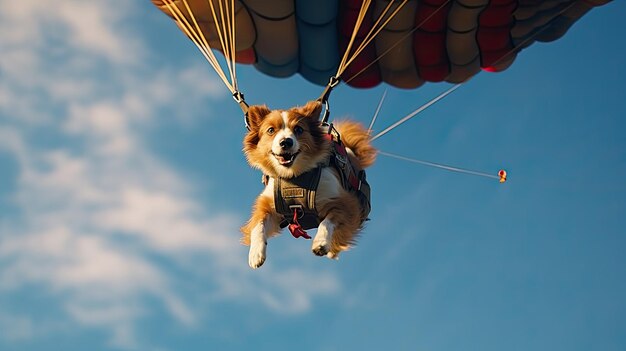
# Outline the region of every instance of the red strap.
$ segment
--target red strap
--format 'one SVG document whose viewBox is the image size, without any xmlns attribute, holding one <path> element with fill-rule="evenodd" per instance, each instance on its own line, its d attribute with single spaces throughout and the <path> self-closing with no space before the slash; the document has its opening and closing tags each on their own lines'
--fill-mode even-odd
<svg viewBox="0 0 626 351">
<path fill-rule="evenodd" d="M 296 238 L 302 237 L 306 239 L 312 239 L 302 227 L 298 221 L 298 213 L 297 209 L 294 209 L 294 215 L 292 221 L 293 223 L 289 224 L 288 228 L 293 236 Z"/>
<path fill-rule="evenodd" d="M 341 143 L 335 141 L 332 134 L 329 133 L 324 135 L 325 138 L 332 142 L 337 153 L 347 158 L 349 157 L 345 146 Z M 347 176 L 350 184 L 355 190 L 359 190 L 360 181 L 356 175 L 354 174 L 354 170 L 352 169 Z"/>
</svg>

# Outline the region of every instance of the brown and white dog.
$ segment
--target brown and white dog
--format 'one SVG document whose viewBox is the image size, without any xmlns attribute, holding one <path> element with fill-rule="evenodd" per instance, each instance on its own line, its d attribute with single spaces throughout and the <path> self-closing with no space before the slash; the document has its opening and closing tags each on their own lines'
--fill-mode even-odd
<svg viewBox="0 0 626 351">
<path fill-rule="evenodd" d="M 320 102 L 312 101 L 301 107 L 297 107 L 286 110 L 271 110 L 264 106 L 250 106 L 248 114 L 249 131 L 245 137 L 243 151 L 250 165 L 261 170 L 269 179 L 264 190 L 257 199 L 252 210 L 251 218 L 241 229 L 243 234 L 242 243 L 250 246 L 248 262 L 251 268 L 256 269 L 265 262 L 267 239 L 279 233 L 283 216 L 277 213 L 274 202 L 274 179 L 278 178 L 287 179 L 296 177 L 327 161 L 331 154 L 332 142 L 325 137 L 319 119 L 322 107 Z M 334 167 L 326 167 L 322 169 L 315 200 L 315 206 L 321 221 L 312 243 L 312 250 L 315 255 L 337 258 L 338 254 L 353 245 L 362 225 L 360 206 L 357 196 L 343 188 L 340 176 Z M 339 133 L 354 167 L 360 170 L 374 164 L 377 150 L 370 144 L 370 135 L 360 123 L 349 121 L 344 121 L 333 124 Z"/>
</svg>

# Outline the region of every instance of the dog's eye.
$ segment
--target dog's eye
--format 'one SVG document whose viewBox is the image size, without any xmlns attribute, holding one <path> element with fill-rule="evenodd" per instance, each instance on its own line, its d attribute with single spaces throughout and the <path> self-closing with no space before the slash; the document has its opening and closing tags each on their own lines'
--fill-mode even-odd
<svg viewBox="0 0 626 351">
<path fill-rule="evenodd" d="M 297 126 L 293 129 L 295 134 L 298 135 L 302 134 L 304 131 L 303 127 Z"/>
<path fill-rule="evenodd" d="M 275 133 L 275 129 L 272 127 L 270 127 L 269 129 L 268 127 L 267 134 L 272 135 Z"/>
</svg>

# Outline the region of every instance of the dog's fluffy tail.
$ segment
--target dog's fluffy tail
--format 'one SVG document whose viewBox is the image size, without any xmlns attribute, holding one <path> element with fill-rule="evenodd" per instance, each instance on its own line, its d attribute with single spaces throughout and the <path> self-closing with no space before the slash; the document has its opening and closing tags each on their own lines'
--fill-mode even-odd
<svg viewBox="0 0 626 351">
<path fill-rule="evenodd" d="M 364 168 L 371 166 L 374 162 L 376 158 L 377 150 L 371 145 L 370 140 L 371 136 L 370 135 L 363 125 L 354 121 L 344 120 L 342 121 L 336 121 L 332 123 L 339 133 L 343 144 L 353 152 L 358 160 L 361 167 Z"/>
</svg>

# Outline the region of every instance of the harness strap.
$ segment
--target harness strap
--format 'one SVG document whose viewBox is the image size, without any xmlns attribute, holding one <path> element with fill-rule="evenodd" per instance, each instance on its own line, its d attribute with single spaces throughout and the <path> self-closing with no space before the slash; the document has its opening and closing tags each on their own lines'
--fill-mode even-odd
<svg viewBox="0 0 626 351">
<path fill-rule="evenodd" d="M 330 94 L 334 88 L 339 84 L 341 78 L 335 77 L 337 76 L 332 76 L 329 81 L 329 82 L 320 96 L 317 100 L 321 102 L 324 105 L 325 109 L 320 121 L 322 125 L 326 125 L 328 121 L 330 114 L 330 106 L 328 101 Z"/>
<path fill-rule="evenodd" d="M 329 138 L 333 141 L 334 151 L 331 156 L 331 164 L 333 164 L 339 169 L 342 176 L 342 184 L 344 188 L 347 188 L 346 184 L 350 186 L 352 190 L 359 190 L 360 186 L 360 180 L 357 175 L 351 163 L 346 149 L 344 145 L 340 142 L 334 141 L 332 135 L 329 133 L 327 138 Z"/>
<path fill-rule="evenodd" d="M 331 124 L 327 125 L 328 133 L 324 135 L 333 145 L 332 152 L 327 162 L 310 171 L 293 178 L 286 179 L 280 178 L 274 178 L 274 203 L 276 212 L 284 218 L 280 228 L 288 227 L 294 238 L 302 237 L 311 239 L 305 230 L 319 227 L 320 219 L 315 204 L 316 193 L 323 167 L 334 167 L 340 176 L 341 184 L 344 189 L 356 195 L 360 203 L 361 215 L 361 221 L 366 221 L 371 210 L 370 197 L 370 188 L 363 170 L 356 170 L 352 164 L 345 146 L 341 143 L 340 136 Z M 263 180 L 267 181 L 268 177 L 264 175 Z"/>
<path fill-rule="evenodd" d="M 329 81 L 329 82 L 320 96 L 317 100 L 323 103 L 327 102 L 331 92 L 333 88 L 337 86 L 340 82 L 340 78 L 333 76 L 332 76 Z"/>
<path fill-rule="evenodd" d="M 331 154 L 330 164 L 337 169 L 340 175 L 342 183 L 342 187 L 347 190 L 356 194 L 360 202 L 361 214 L 361 220 L 366 221 L 371 210 L 371 204 L 370 200 L 371 196 L 370 187 L 366 178 L 366 174 L 364 170 L 357 171 L 351 163 L 345 146 L 341 141 L 338 133 L 330 124 L 328 134 L 325 136 L 335 145 Z"/>
<path fill-rule="evenodd" d="M 321 177 L 322 167 L 321 165 L 314 169 L 299 176 L 294 178 L 286 179 L 278 178 L 274 179 L 274 202 L 277 213 L 281 214 L 285 219 L 281 224 L 282 229 L 289 224 L 295 224 L 303 229 L 309 229 L 316 228 L 320 222 L 315 205 L 316 191 Z"/>
</svg>

